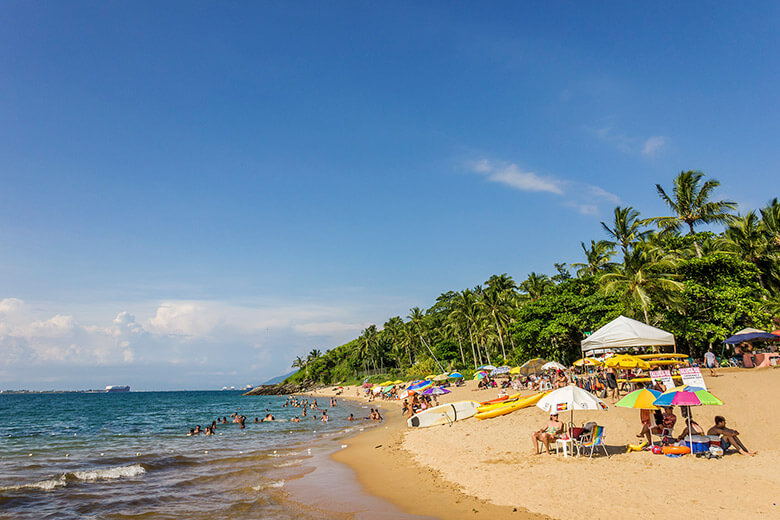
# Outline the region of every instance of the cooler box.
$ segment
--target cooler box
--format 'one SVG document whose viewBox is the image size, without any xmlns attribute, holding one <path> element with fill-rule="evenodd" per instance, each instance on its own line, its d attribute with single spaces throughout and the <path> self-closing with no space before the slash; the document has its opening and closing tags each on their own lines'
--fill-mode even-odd
<svg viewBox="0 0 780 520">
<path fill-rule="evenodd" d="M 709 451 L 710 441 L 709 437 L 705 436 L 697 435 L 696 435 L 683 439 L 683 445 L 691 447 L 692 453 L 699 453 Z"/>
</svg>

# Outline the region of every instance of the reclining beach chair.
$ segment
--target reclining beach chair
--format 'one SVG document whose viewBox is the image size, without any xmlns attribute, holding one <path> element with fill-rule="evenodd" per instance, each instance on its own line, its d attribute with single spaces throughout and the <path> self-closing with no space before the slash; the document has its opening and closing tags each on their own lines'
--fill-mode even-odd
<svg viewBox="0 0 780 520">
<path fill-rule="evenodd" d="M 579 441 L 574 440 L 579 455 L 581 448 L 584 452 L 585 449 L 590 448 L 589 460 L 591 458 L 596 447 L 601 446 L 608 457 L 610 456 L 607 450 L 604 442 L 605 440 L 605 427 L 595 424 L 589 434 L 585 434 Z"/>
</svg>

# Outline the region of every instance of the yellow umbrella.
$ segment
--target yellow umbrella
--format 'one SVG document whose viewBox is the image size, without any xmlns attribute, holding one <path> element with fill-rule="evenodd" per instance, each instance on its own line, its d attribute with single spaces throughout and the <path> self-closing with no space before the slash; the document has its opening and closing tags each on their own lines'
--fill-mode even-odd
<svg viewBox="0 0 780 520">
<path fill-rule="evenodd" d="M 578 360 L 573 363 L 574 366 L 599 366 L 603 363 L 594 358 L 583 358 Z"/>
<path fill-rule="evenodd" d="M 401 380 L 395 380 L 397 381 L 393 381 L 391 384 L 395 385 L 402 384 L 405 382 Z"/>
<path fill-rule="evenodd" d="M 510 374 L 514 375 L 522 373 L 521 372 L 521 367 L 515 367 L 510 370 Z"/>
<path fill-rule="evenodd" d="M 644 370 L 648 370 L 652 367 L 645 361 L 636 357 L 628 355 L 617 355 L 607 359 L 604 363 L 604 367 L 617 368 L 639 368 Z"/>
<path fill-rule="evenodd" d="M 433 380 L 436 376 L 437 375 L 429 375 L 424 378 L 428 380 Z"/>
</svg>

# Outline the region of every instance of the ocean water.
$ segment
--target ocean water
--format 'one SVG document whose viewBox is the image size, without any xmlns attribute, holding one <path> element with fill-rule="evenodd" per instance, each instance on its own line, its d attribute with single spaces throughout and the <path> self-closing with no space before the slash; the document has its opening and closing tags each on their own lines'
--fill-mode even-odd
<svg viewBox="0 0 780 520">
<path fill-rule="evenodd" d="M 340 400 L 333 408 L 327 399 L 319 398 L 320 408 L 327 409 L 330 422 L 320 422 L 321 413 L 314 410 L 300 423 L 289 423 L 290 418 L 301 413 L 301 408 L 284 408 L 285 397 L 261 396 L 242 397 L 239 392 L 213 391 L 171 392 L 89 393 L 0 395 L 0 519 L 102 519 L 235 518 L 322 519 L 350 517 L 297 501 L 285 491 L 286 484 L 314 470 L 319 456 L 338 447 L 340 440 L 367 424 L 345 421 L 348 414 L 367 415 L 359 405 Z M 198 424 L 205 426 L 236 411 L 247 416 L 246 429 L 240 429 L 238 424 L 218 425 L 215 436 L 187 436 L 188 429 Z M 263 418 L 268 408 L 278 421 L 254 424 L 254 417 Z"/>
</svg>

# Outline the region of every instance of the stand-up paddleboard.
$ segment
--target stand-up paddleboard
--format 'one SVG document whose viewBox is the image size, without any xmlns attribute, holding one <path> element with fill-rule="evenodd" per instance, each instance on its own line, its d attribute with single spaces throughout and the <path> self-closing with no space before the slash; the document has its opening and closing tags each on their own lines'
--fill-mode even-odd
<svg viewBox="0 0 780 520">
<path fill-rule="evenodd" d="M 480 412 L 475 415 L 477 419 L 484 419 L 491 418 L 503 415 L 525 408 L 532 406 L 539 402 L 543 396 L 550 392 L 548 391 L 545 391 L 523 398 L 517 400 L 495 408 Z"/>
<path fill-rule="evenodd" d="M 477 412 L 478 403 L 474 401 L 457 401 L 459 402 L 450 403 L 427 409 L 420 412 L 409 418 L 407 422 L 409 427 L 426 427 L 447 424 L 474 416 Z"/>
</svg>

